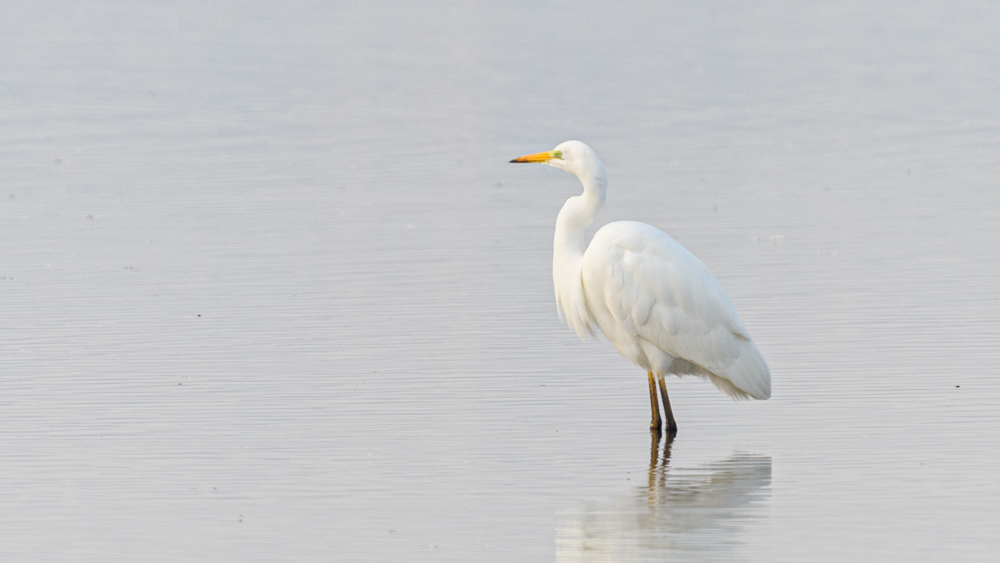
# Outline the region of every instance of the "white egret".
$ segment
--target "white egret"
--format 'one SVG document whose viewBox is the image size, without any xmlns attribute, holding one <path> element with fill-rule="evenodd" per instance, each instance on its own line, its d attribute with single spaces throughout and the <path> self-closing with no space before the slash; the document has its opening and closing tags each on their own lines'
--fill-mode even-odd
<svg viewBox="0 0 1000 563">
<path fill-rule="evenodd" d="M 718 280 L 700 260 L 661 230 L 641 222 L 620 221 L 607 224 L 597 231 L 587 247 L 583 236 L 604 204 L 608 178 L 604 166 L 590 146 L 578 141 L 566 141 L 550 151 L 514 158 L 511 163 L 544 163 L 576 175 L 583 184 L 583 194 L 568 198 L 557 216 L 554 239 L 553 276 L 557 306 L 560 315 L 582 338 L 598 327 L 621 355 L 647 371 L 652 412 L 651 429 L 659 434 L 662 422 L 656 391 L 658 383 L 668 433 L 673 436 L 677 430 L 664 381 L 665 375 L 693 375 L 706 378 L 733 399 L 769 399 L 771 388 L 769 368 Z"/>
</svg>

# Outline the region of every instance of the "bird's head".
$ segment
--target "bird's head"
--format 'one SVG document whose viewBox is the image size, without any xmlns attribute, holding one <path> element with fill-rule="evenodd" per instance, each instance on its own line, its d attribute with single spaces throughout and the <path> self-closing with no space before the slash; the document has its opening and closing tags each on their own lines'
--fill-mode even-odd
<svg viewBox="0 0 1000 563">
<path fill-rule="evenodd" d="M 582 178 L 586 176 L 597 176 L 603 174 L 603 166 L 594 151 L 587 145 L 579 141 L 571 140 L 560 144 L 552 150 L 544 152 L 527 155 L 513 159 L 510 163 L 544 163 L 563 170 Z"/>
</svg>

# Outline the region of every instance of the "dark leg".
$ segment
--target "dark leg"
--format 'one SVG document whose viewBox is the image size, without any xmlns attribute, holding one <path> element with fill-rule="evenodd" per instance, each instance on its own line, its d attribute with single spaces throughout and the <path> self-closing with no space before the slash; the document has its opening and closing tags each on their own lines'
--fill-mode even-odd
<svg viewBox="0 0 1000 563">
<path fill-rule="evenodd" d="M 652 416 L 652 420 L 650 426 L 650 430 L 658 433 L 660 431 L 662 423 L 658 401 L 656 393 L 656 385 L 654 376 L 652 372 L 648 371 L 648 375 L 650 394 Z"/>
<path fill-rule="evenodd" d="M 664 378 L 660 377 L 659 382 L 660 395 L 661 395 L 664 413 L 666 420 L 666 430 L 668 435 L 672 437 L 677 434 L 677 425 L 672 413 Z M 649 377 L 653 377 L 651 373 Z"/>
</svg>

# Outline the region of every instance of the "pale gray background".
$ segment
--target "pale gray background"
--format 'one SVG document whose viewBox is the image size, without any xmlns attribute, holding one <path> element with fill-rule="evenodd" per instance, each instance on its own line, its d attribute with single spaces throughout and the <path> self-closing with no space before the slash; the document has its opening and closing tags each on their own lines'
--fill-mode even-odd
<svg viewBox="0 0 1000 563">
<path fill-rule="evenodd" d="M 1000 4 L 973 2 L 463 2 L 92 2 L 5 2 L 0 7 L 0 555 L 2 561 L 988 561 L 1000 550 L 1000 347 L 1000 254 L 996 240 L 1000 216 Z M 575 137 L 593 145 L 610 171 L 608 205 L 599 220 L 640 219 L 665 229 L 704 260 L 724 284 L 774 371 L 771 400 L 735 404 L 702 380 L 670 382 L 680 429 L 668 466 L 650 470 L 646 376 L 603 342 L 582 343 L 557 319 L 550 281 L 551 234 L 557 209 L 580 185 L 561 171 L 506 162 Z"/>
</svg>

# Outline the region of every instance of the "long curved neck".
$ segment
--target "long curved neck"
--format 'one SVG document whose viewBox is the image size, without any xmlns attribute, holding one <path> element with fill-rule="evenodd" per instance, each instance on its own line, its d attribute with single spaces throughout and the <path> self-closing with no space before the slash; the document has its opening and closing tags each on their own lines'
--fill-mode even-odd
<svg viewBox="0 0 1000 563">
<path fill-rule="evenodd" d="M 607 178 L 603 166 L 598 165 L 596 170 L 589 174 L 581 174 L 580 179 L 585 190 L 581 195 L 570 197 L 565 203 L 557 216 L 554 241 L 554 268 L 561 261 L 570 262 L 579 261 L 585 250 L 584 237 L 585 231 L 594 221 L 598 213 L 604 204 L 607 184 Z"/>
<path fill-rule="evenodd" d="M 570 325 L 581 337 L 588 332 L 592 332 L 591 321 L 584 296 L 581 275 L 581 261 L 586 248 L 584 238 L 586 229 L 593 224 L 597 214 L 604 205 L 607 182 L 607 178 L 603 166 L 597 163 L 595 168 L 578 175 L 584 187 L 583 194 L 568 198 L 557 216 L 554 240 L 553 267 L 553 278 L 558 309 Z"/>
</svg>

